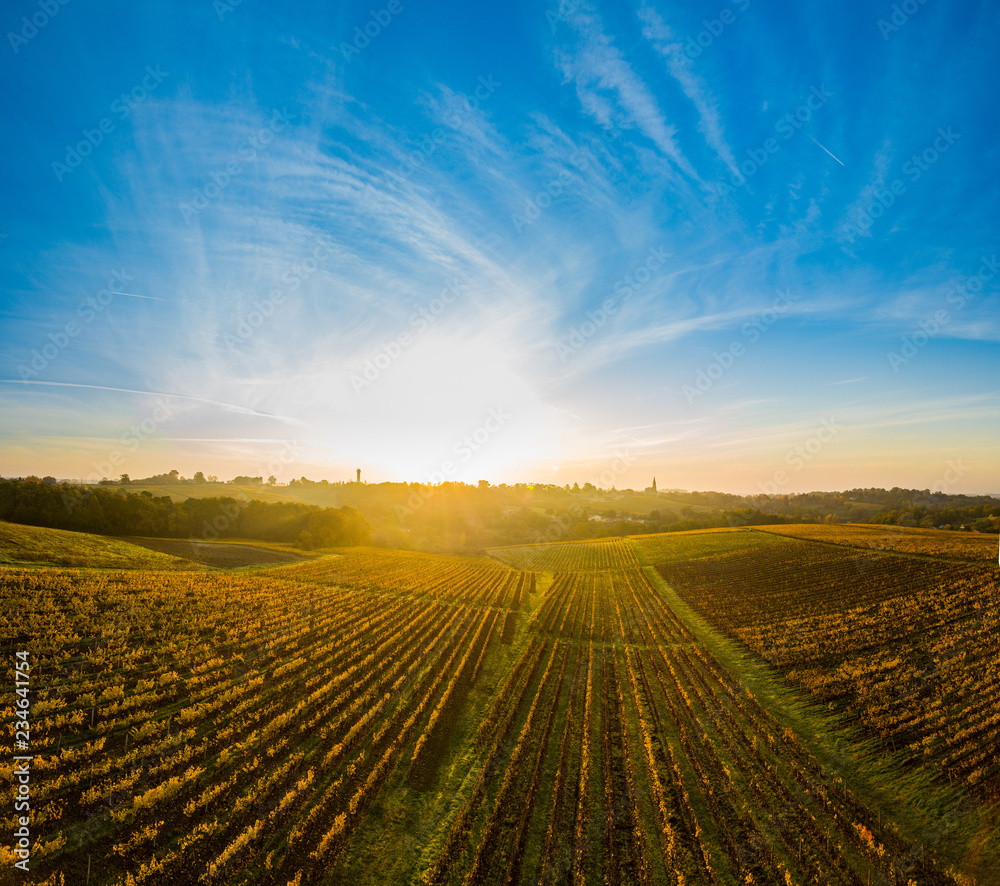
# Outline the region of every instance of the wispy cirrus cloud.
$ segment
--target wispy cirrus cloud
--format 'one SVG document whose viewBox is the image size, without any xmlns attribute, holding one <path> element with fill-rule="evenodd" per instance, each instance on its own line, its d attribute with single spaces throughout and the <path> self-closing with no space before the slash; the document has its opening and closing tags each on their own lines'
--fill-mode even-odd
<svg viewBox="0 0 1000 886">
<path fill-rule="evenodd" d="M 592 456 L 606 468 L 608 447 L 630 442 L 622 430 L 663 421 L 663 429 L 632 434 L 631 450 L 659 463 L 660 484 L 720 489 L 739 481 L 740 459 L 707 460 L 702 440 L 749 438 L 821 406 L 839 410 L 871 393 L 919 410 L 955 390 L 986 391 L 996 374 L 981 369 L 997 340 L 997 278 L 949 303 L 950 290 L 996 250 L 996 179 L 982 173 L 997 150 L 987 114 L 993 89 L 989 31 L 944 5 L 922 14 L 887 46 L 863 3 L 782 10 L 758 5 L 696 62 L 678 44 L 705 44 L 726 4 L 700 11 L 649 0 L 622 5 L 590 0 L 559 3 L 555 22 L 536 7 L 504 7 L 485 19 L 458 4 L 440 16 L 403 15 L 348 66 L 334 50 L 357 22 L 309 0 L 261 18 L 233 15 L 207 54 L 185 39 L 199 13 L 171 7 L 166 20 L 138 4 L 119 14 L 96 10 L 64 44 L 55 32 L 7 67 L 12 89 L 27 97 L 8 114 L 6 214 L 18 223 L 0 249 L 0 339 L 11 378 L 39 352 L 59 351 L 38 379 L 93 385 L 3 387 L 5 440 L 86 428 L 90 445 L 142 417 L 143 391 L 174 391 L 200 399 L 180 400 L 169 436 L 225 459 L 227 439 L 242 459 L 277 434 L 308 435 L 316 466 L 354 466 L 419 451 L 432 468 L 455 438 L 483 421 L 483 406 L 509 408 L 521 468 L 489 479 L 524 479 L 533 464 Z M 58 181 L 49 165 L 94 128 L 146 64 L 169 58 L 181 71 L 123 118 L 71 176 Z M 598 310 L 653 248 L 670 256 L 565 362 L 554 347 Z M 902 166 L 930 143 L 918 135 L 930 112 L 962 139 L 935 176 L 913 182 Z M 691 404 L 676 394 L 733 341 L 754 345 L 704 397 Z M 890 371 L 885 353 L 943 309 L 950 314 L 907 373 Z M 136 277 L 74 337 L 65 326 L 118 267 Z M 796 303 L 752 343 L 742 327 L 769 308 L 781 289 Z M 158 36 L 125 41 L 99 66 L 89 65 L 85 49 L 127 24 L 129 33 Z M 349 380 L 365 363 L 400 349 L 400 356 L 360 396 Z M 913 448 L 912 427 L 865 431 L 872 447 Z M 905 177 L 906 195 L 883 214 L 870 208 L 897 175 Z M 974 411 L 954 416 L 955 438 L 973 437 L 989 420 Z M 460 294 L 423 329 L 421 315 L 454 280 Z M 848 247 L 844 226 L 864 212 L 881 217 Z M 720 196 L 736 166 L 752 168 L 745 186 Z M 18 470 L 39 471 L 29 445 L 17 451 Z M 417 464 L 399 462 L 391 476 L 418 479 Z M 955 64 L 926 65 L 928 44 Z M 278 424 L 268 414 L 304 421 L 310 430 Z M 185 218 L 181 205 L 207 202 Z M 246 150 L 262 131 L 268 144 Z"/>
<path fill-rule="evenodd" d="M 708 144 L 725 164 L 730 172 L 739 175 L 739 170 L 733 153 L 725 138 L 724 129 L 718 110 L 718 102 L 702 79 L 694 70 L 681 42 L 677 39 L 657 11 L 648 6 L 642 6 L 639 11 L 639 18 L 644 24 L 643 35 L 666 61 L 669 72 L 679 85 L 687 98 L 692 102 L 699 116 L 699 128 Z"/>
<path fill-rule="evenodd" d="M 896 152 L 890 139 L 884 139 L 872 160 L 868 181 L 862 186 L 853 202 L 846 207 L 838 227 L 838 235 L 842 241 L 853 242 L 858 235 L 871 239 L 871 219 L 867 215 L 867 211 L 879 193 L 885 189 L 887 175 Z"/>
<path fill-rule="evenodd" d="M 573 82 L 582 108 L 602 126 L 608 128 L 624 124 L 636 126 L 679 171 L 691 181 L 700 183 L 699 176 L 675 139 L 677 128 L 668 122 L 652 91 L 615 46 L 613 37 L 607 34 L 597 13 L 590 10 L 582 10 L 570 16 L 569 20 L 580 37 L 574 51 L 558 53 L 558 63 L 567 82 Z"/>
<path fill-rule="evenodd" d="M 148 397 L 160 397 L 173 398 L 218 407 L 227 412 L 269 419 L 297 426 L 308 427 L 308 424 L 297 418 L 258 411 L 249 407 L 202 397 L 184 394 L 131 389 L 100 385 L 52 381 L 0 379 L 0 384 L 19 386 L 24 385 L 64 388 L 71 388 L 132 394 Z"/>
</svg>

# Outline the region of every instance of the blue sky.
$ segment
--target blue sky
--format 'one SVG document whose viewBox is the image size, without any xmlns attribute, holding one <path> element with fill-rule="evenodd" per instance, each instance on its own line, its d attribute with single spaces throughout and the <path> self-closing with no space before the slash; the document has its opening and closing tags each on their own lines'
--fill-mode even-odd
<svg viewBox="0 0 1000 886">
<path fill-rule="evenodd" d="M 1000 312 L 996 53 L 1000 13 L 991 3 L 802 3 L 783 9 L 758 2 L 489 4 L 204 3 L 26 3 L 4 7 L 0 59 L 6 107 L 0 250 L 0 474 L 94 478 L 164 471 L 349 478 L 360 465 L 367 480 L 476 479 L 643 486 L 759 492 L 896 485 L 959 492 L 1000 492 Z"/>
</svg>

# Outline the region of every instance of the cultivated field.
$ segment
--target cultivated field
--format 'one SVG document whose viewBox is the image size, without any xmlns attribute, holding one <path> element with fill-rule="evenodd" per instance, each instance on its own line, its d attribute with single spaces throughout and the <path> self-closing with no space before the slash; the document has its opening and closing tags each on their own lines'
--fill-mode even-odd
<svg viewBox="0 0 1000 886">
<path fill-rule="evenodd" d="M 525 545 L 489 549 L 490 556 L 514 568 L 555 572 L 588 571 L 616 569 L 638 566 L 638 561 L 631 545 L 623 538 L 610 538 L 591 541 L 582 541 L 536 545 Z"/>
<path fill-rule="evenodd" d="M 1000 706 L 1000 580 L 996 566 L 951 561 L 846 547 L 843 541 L 829 544 L 798 541 L 659 566 L 661 574 L 702 614 L 877 738 L 906 765 L 926 765 L 942 783 L 959 784 L 984 800 L 1000 800 Z M 923 545 L 919 537 L 906 548 Z"/>
<path fill-rule="evenodd" d="M 484 766 L 453 823 L 434 864 L 422 874 L 424 884 L 563 883 L 793 883 L 860 884 L 911 877 L 924 884 L 953 882 L 879 821 L 837 778 L 829 777 L 808 750 L 710 655 L 663 601 L 645 572 L 634 569 L 559 576 L 531 621 L 531 641 L 479 730 L 478 743 L 485 749 Z"/>
<path fill-rule="evenodd" d="M 632 536 L 633 541 L 645 562 L 655 564 L 679 561 L 687 561 L 715 555 L 722 551 L 733 553 L 740 551 L 751 553 L 762 547 L 779 544 L 785 540 L 775 535 L 748 529 L 709 529 L 676 533 Z"/>
<path fill-rule="evenodd" d="M 958 561 L 998 563 L 998 541 L 996 536 L 978 533 L 928 529 L 907 528 L 891 525 L 856 525 L 852 524 L 826 525 L 784 525 L 761 527 L 769 533 L 868 550 L 873 552 L 884 551 L 918 554 Z"/>
<path fill-rule="evenodd" d="M 0 615 L 7 710 L 13 709 L 15 652 L 30 652 L 30 710 L 32 882 L 110 884 L 547 884 L 902 884 L 989 883 L 990 833 L 974 858 L 955 831 L 985 820 L 996 790 L 996 567 L 847 546 L 839 526 L 826 544 L 759 531 L 727 530 L 498 549 L 479 559 L 362 548 L 240 572 L 204 568 L 157 552 L 75 534 L 72 550 L 114 568 L 0 567 Z M 931 772 L 922 801 L 930 809 L 952 790 L 954 821 L 921 831 L 891 782 L 906 771 Z M 118 559 L 136 551 L 156 564 L 123 570 Z M 804 708 L 784 682 L 834 709 Z M 841 728 L 847 714 L 874 745 Z M 11 766 L 0 769 L 4 791 L 15 789 Z M 0 844 L 0 865 L 12 866 L 8 841 Z M 6 719 L 8 748 L 18 721 Z"/>
<path fill-rule="evenodd" d="M 31 751 L 35 756 L 32 804 L 37 881 L 83 883 L 90 859 L 91 883 L 304 882 L 320 879 L 396 768 L 405 767 L 414 783 L 431 781 L 464 695 L 476 680 L 488 645 L 499 643 L 530 583 L 530 576 L 491 564 L 425 572 L 411 562 L 408 575 L 418 594 L 396 586 L 391 567 L 379 575 L 377 558 L 347 553 L 342 558 L 358 590 L 298 581 L 293 572 L 252 575 L 9 569 L 0 573 L 0 605 L 8 686 L 13 686 L 14 646 L 31 650 Z M 4 790 L 13 790 L 10 767 L 4 768 Z"/>
</svg>

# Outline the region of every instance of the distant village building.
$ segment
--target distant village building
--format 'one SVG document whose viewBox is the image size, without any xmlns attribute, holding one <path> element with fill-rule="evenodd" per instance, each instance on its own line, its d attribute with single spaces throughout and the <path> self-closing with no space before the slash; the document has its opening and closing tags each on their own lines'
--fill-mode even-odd
<svg viewBox="0 0 1000 886">
<path fill-rule="evenodd" d="M 655 494 L 657 493 L 656 479 L 654 475 L 651 487 L 648 487 L 643 491 Z"/>
</svg>

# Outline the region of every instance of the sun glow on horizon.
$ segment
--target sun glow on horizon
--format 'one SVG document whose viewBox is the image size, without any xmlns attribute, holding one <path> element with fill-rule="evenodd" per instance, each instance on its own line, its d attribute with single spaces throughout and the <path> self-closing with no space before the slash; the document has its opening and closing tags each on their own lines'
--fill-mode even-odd
<svg viewBox="0 0 1000 886">
<path fill-rule="evenodd" d="M 4 202 L 9 225 L 0 232 L 0 474 L 81 478 L 155 475 L 168 470 L 235 475 L 353 479 L 356 468 L 389 481 L 583 482 L 645 489 L 655 474 L 664 486 L 752 493 L 881 486 L 988 493 L 1000 490 L 998 362 L 1000 358 L 1000 279 L 995 258 L 1000 178 L 983 174 L 997 142 L 989 114 L 997 93 L 992 11 L 939 3 L 887 35 L 868 3 L 781 11 L 753 6 L 705 43 L 710 5 L 561 4 L 557 23 L 529 3 L 473 13 L 467 4 L 436 4 L 432 12 L 401 16 L 348 64 L 343 54 L 364 15 L 309 2 L 275 6 L 263 17 L 191 3 L 71 11 L 0 62 L 11 96 Z M 806 459 L 824 419 L 843 429 Z M 110 35 L 130 35 L 94 65 L 93 49 Z M 162 61 L 155 90 L 135 79 Z M 143 95 L 120 112 L 115 96 Z M 157 398 L 171 405 L 159 421 Z"/>
<path fill-rule="evenodd" d="M 318 374 L 302 411 L 314 427 L 313 438 L 329 440 L 330 453 L 350 453 L 364 461 L 373 473 L 407 480 L 475 482 L 482 478 L 507 476 L 542 459 L 550 460 L 566 442 L 558 414 L 544 404 L 534 386 L 512 364 L 512 354 L 486 335 L 464 338 L 429 333 L 391 360 L 357 359 Z"/>
</svg>

